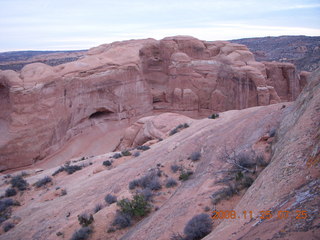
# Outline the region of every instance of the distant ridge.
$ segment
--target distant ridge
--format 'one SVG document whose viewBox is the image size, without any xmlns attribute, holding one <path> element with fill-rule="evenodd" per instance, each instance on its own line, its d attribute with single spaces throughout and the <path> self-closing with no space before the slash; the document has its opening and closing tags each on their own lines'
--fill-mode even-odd
<svg viewBox="0 0 320 240">
<path fill-rule="evenodd" d="M 233 42 L 246 45 L 254 54 L 257 61 L 272 61 L 289 62 L 295 64 L 299 71 L 313 71 L 317 69 L 320 65 L 320 36 L 313 37 L 307 36 L 282 36 L 278 37 L 272 37 L 250 38 L 231 40 Z"/>
</svg>

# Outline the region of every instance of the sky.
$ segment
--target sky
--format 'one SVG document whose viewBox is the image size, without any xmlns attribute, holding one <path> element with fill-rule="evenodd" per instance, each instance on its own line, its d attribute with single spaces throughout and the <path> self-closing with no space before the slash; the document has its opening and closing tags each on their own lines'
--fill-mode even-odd
<svg viewBox="0 0 320 240">
<path fill-rule="evenodd" d="M 123 40 L 147 38 L 161 39 L 168 36 L 183 35 L 189 35 L 204 40 L 228 40 L 242 38 L 289 35 L 320 36 L 320 0 L 224 0 L 112 0 L 4 0 L 0 0 L 0 51 L 37 50 L 73 50 L 86 49 L 106 43 Z"/>
</svg>

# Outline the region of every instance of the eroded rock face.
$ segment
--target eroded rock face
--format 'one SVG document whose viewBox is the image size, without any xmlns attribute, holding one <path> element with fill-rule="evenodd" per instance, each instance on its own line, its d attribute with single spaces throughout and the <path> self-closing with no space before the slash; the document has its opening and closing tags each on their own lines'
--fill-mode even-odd
<svg viewBox="0 0 320 240">
<path fill-rule="evenodd" d="M 77 61 L 51 67 L 41 63 L 36 63 L 25 66 L 19 73 L 9 70 L 0 72 L 0 133 L 0 164 L 2 169 L 28 165 L 59 149 L 67 140 L 93 125 L 105 124 L 109 121 L 136 118 L 149 113 L 153 109 L 185 111 L 198 111 L 204 109 L 215 111 L 223 111 L 231 109 L 241 109 L 249 107 L 294 100 L 300 89 L 299 81 L 293 65 L 280 63 L 257 63 L 250 51 L 243 45 L 221 41 L 211 42 L 201 41 L 193 37 L 167 37 L 159 41 L 152 39 L 123 41 L 99 46 L 88 51 L 86 56 Z"/>
</svg>

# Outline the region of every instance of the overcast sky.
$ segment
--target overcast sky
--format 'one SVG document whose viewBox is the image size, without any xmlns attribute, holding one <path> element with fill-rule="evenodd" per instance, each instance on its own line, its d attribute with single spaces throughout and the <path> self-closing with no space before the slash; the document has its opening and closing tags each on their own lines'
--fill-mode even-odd
<svg viewBox="0 0 320 240">
<path fill-rule="evenodd" d="M 85 49 L 118 40 L 148 38 L 160 39 L 167 36 L 180 35 L 190 35 L 203 40 L 227 40 L 240 38 L 287 35 L 299 35 L 320 36 L 320 0 L 234 0 L 112 0 L 16 0 L 0 0 L 0 51 L 29 50 L 62 50 Z"/>
</svg>

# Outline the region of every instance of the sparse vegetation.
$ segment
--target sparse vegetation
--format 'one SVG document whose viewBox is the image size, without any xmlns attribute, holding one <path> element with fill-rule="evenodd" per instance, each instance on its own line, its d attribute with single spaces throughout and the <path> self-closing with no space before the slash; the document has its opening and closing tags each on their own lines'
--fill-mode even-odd
<svg viewBox="0 0 320 240">
<path fill-rule="evenodd" d="M 131 224 L 132 219 L 130 215 L 119 211 L 118 210 L 112 224 L 113 226 L 117 226 L 119 228 L 117 229 L 122 229 L 130 226 Z"/>
<path fill-rule="evenodd" d="M 115 153 L 112 157 L 112 158 L 117 159 L 122 157 L 122 154 L 120 153 Z"/>
<path fill-rule="evenodd" d="M 212 230 L 213 225 L 212 224 L 212 220 L 208 214 L 206 214 L 202 213 L 193 217 L 187 224 L 184 229 L 185 239 L 188 240 L 197 240 L 201 239 L 210 233 Z"/>
<path fill-rule="evenodd" d="M 232 185 L 228 185 L 228 186 L 219 190 L 213 194 L 211 196 L 212 201 L 213 205 L 219 204 L 218 203 L 222 200 L 229 199 L 231 197 L 236 193 L 236 191 Z"/>
<path fill-rule="evenodd" d="M 257 166 L 264 167 L 266 167 L 268 164 L 265 160 L 263 155 L 258 155 L 256 158 L 256 160 Z"/>
<path fill-rule="evenodd" d="M 15 226 L 12 222 L 8 222 L 4 224 L 3 227 L 4 232 L 7 232 L 11 229 L 15 227 Z"/>
<path fill-rule="evenodd" d="M 124 156 L 131 156 L 132 155 L 130 151 L 126 150 L 125 150 L 120 153 Z"/>
<path fill-rule="evenodd" d="M 135 195 L 134 195 L 132 200 L 127 199 L 123 199 L 121 200 L 117 203 L 120 208 L 122 213 L 127 214 L 133 217 L 138 217 L 136 218 L 142 217 L 148 214 L 151 209 L 151 207 L 149 204 L 141 194 L 137 194 Z"/>
<path fill-rule="evenodd" d="M 193 152 L 190 157 L 191 160 L 194 161 L 198 161 L 201 157 L 201 153 L 199 152 Z"/>
<path fill-rule="evenodd" d="M 70 163 L 67 163 L 63 166 L 62 166 L 53 173 L 52 176 L 54 176 L 64 171 L 68 173 L 69 175 L 72 174 L 77 171 L 81 170 L 84 166 L 85 165 L 70 165 Z"/>
<path fill-rule="evenodd" d="M 0 200 L 0 224 L 6 220 L 10 218 L 11 214 L 11 206 L 19 206 L 20 204 L 19 202 L 12 200 L 14 199 L 9 198 L 5 198 Z"/>
<path fill-rule="evenodd" d="M 18 193 L 17 192 L 14 188 L 8 188 L 7 190 L 6 188 L 5 197 L 9 197 L 14 196 Z"/>
<path fill-rule="evenodd" d="M 27 189 L 28 183 L 23 178 L 21 175 L 17 175 L 19 176 L 14 176 L 11 180 L 10 182 L 13 188 L 17 188 L 18 190 L 23 191 Z"/>
<path fill-rule="evenodd" d="M 107 160 L 103 162 L 103 165 L 107 167 L 112 165 L 112 162 L 109 160 Z"/>
<path fill-rule="evenodd" d="M 166 182 L 166 187 L 168 188 L 175 187 L 177 184 L 176 180 L 172 178 L 169 178 Z"/>
<path fill-rule="evenodd" d="M 171 235 L 170 240 L 184 240 L 183 236 L 179 233 L 175 233 Z"/>
<path fill-rule="evenodd" d="M 48 183 L 52 182 L 52 178 L 48 177 L 50 176 L 45 176 L 45 177 L 39 180 L 34 184 L 36 188 L 39 188 L 43 186 L 48 184 Z"/>
<path fill-rule="evenodd" d="M 78 219 L 79 223 L 82 227 L 86 227 L 90 225 L 94 220 L 93 216 L 91 213 L 90 215 L 86 213 L 85 213 L 78 215 Z"/>
<path fill-rule="evenodd" d="M 185 123 L 183 124 L 181 124 L 177 126 L 177 127 L 173 129 L 169 132 L 169 136 L 171 136 L 177 133 L 183 129 L 188 128 L 189 126 L 189 124 Z"/>
<path fill-rule="evenodd" d="M 269 132 L 269 137 L 274 137 L 276 134 L 276 128 L 272 128 Z"/>
<path fill-rule="evenodd" d="M 182 170 L 179 177 L 179 180 L 184 181 L 188 180 L 189 178 L 193 173 L 192 171 L 188 170 L 187 171 L 183 170 Z"/>
<path fill-rule="evenodd" d="M 111 194 L 107 194 L 105 198 L 106 203 L 111 204 L 117 202 L 117 197 Z"/>
<path fill-rule="evenodd" d="M 145 145 L 141 145 L 143 146 L 138 146 L 137 149 L 140 150 L 145 151 L 150 149 L 150 147 Z"/>
<path fill-rule="evenodd" d="M 82 227 L 82 228 L 73 233 L 73 234 L 70 240 L 85 240 L 89 239 L 90 236 L 92 232 L 92 228 L 90 227 Z"/>
<path fill-rule="evenodd" d="M 96 204 L 96 205 L 94 209 L 94 213 L 96 213 L 103 209 L 103 205 L 101 204 Z"/>
</svg>

